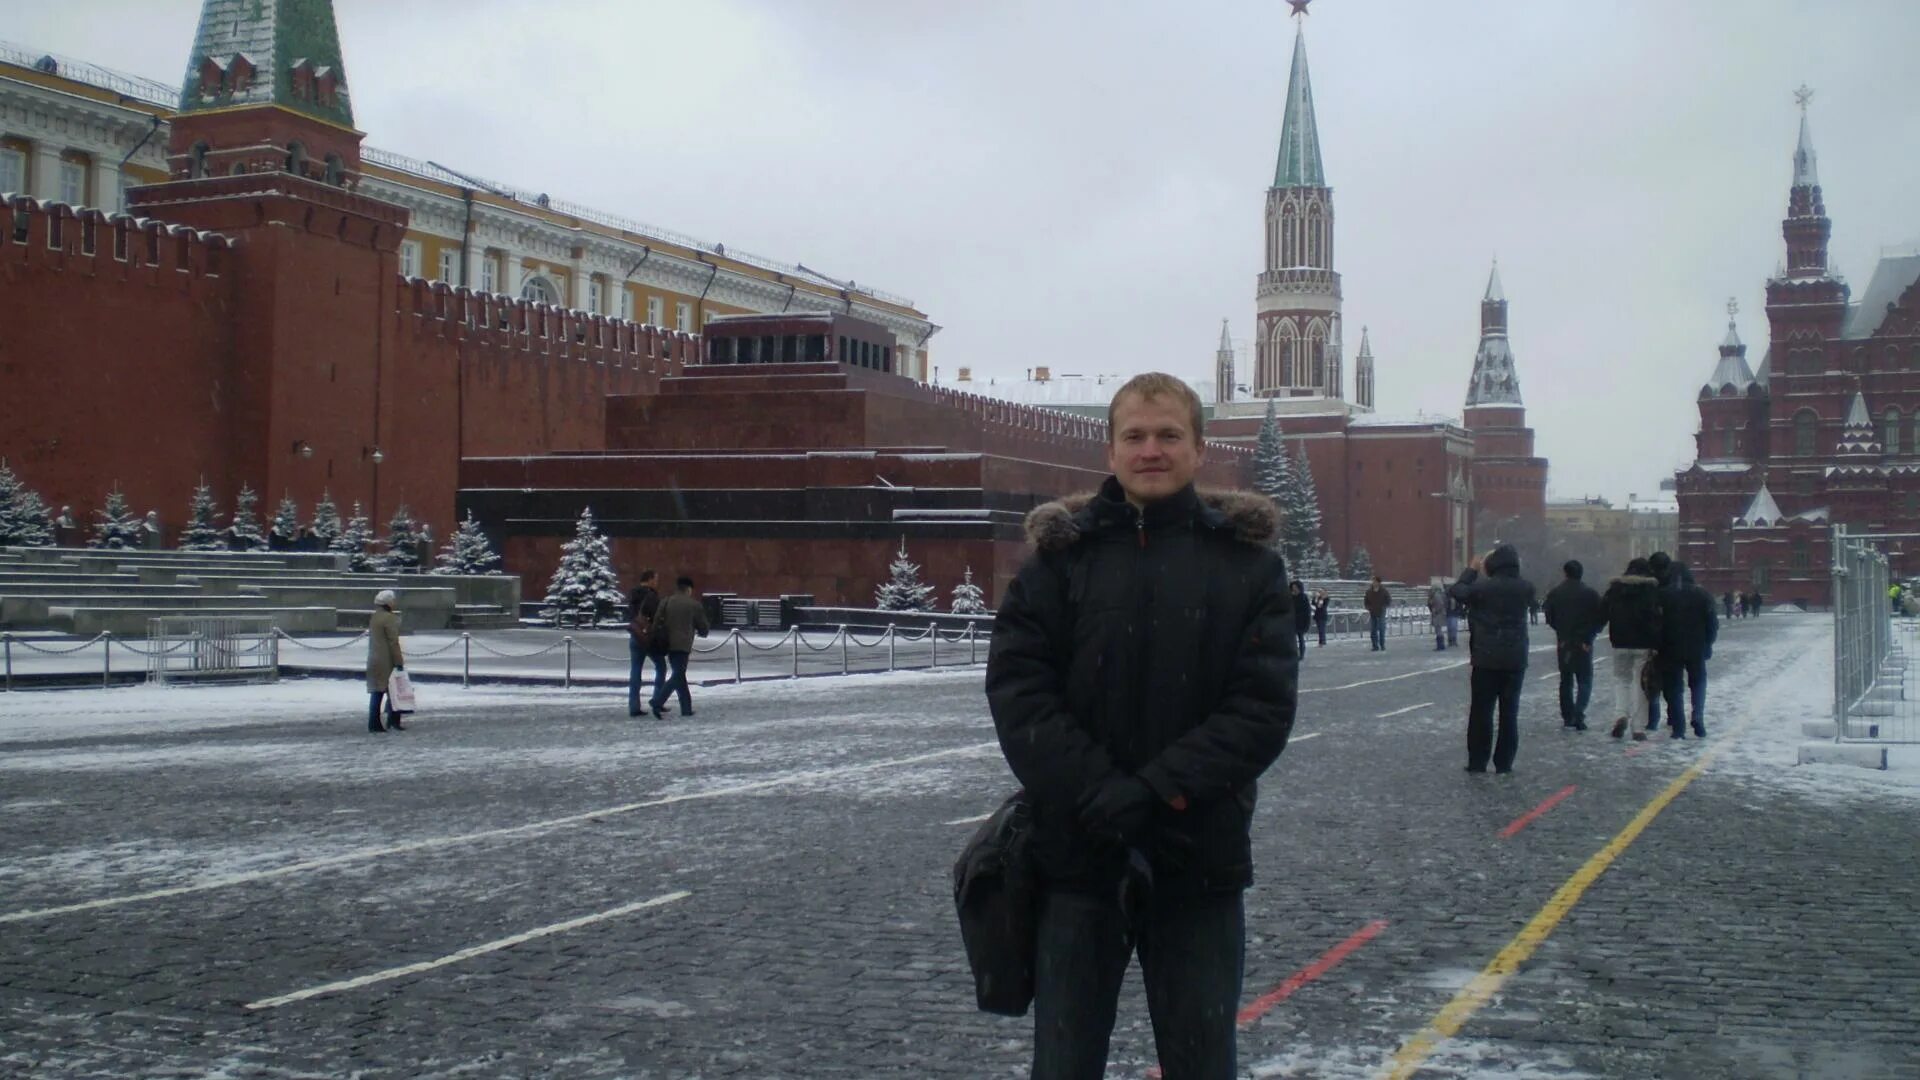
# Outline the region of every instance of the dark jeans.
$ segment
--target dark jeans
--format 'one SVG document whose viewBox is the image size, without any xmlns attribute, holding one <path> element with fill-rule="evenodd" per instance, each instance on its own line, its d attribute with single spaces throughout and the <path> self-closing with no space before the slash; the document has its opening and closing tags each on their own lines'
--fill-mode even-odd
<svg viewBox="0 0 1920 1080">
<path fill-rule="evenodd" d="M 1449 646 L 1457 646 L 1458 624 L 1458 614 L 1450 612 L 1446 619 L 1446 639 Z"/>
<path fill-rule="evenodd" d="M 1120 992 L 1131 953 L 1138 950 L 1158 1057 L 1165 1080 L 1232 1080 L 1236 1075 L 1236 1026 L 1244 967 L 1244 910 L 1241 892 L 1151 900 L 1131 930 L 1116 899 L 1052 891 L 1042 897 L 1038 930 L 1034 1004 L 1035 1046 L 1032 1080 L 1102 1080 Z"/>
<path fill-rule="evenodd" d="M 1305 631 L 1296 631 L 1296 635 L 1297 656 L 1304 657 L 1307 635 Z"/>
<path fill-rule="evenodd" d="M 389 725 L 397 719 L 397 715 L 391 710 L 390 703 L 387 699 L 388 695 L 383 690 L 369 693 L 370 700 L 369 705 L 369 731 L 384 730 L 381 720 L 382 704 L 388 705 L 386 712 L 386 720 Z"/>
<path fill-rule="evenodd" d="M 1471 696 L 1467 736 L 1469 769 L 1485 770 L 1490 752 L 1495 769 L 1503 772 L 1512 768 L 1519 742 L 1517 714 L 1526 671 L 1491 670 L 1475 666 L 1470 679 Z M 1498 736 L 1494 732 L 1494 712 L 1498 704 Z"/>
<path fill-rule="evenodd" d="M 657 683 L 651 699 L 651 707 L 657 709 L 661 707 L 670 693 L 677 692 L 681 715 L 692 714 L 693 708 L 686 673 L 690 653 L 676 650 L 665 653 L 671 669 L 671 678 L 663 684 Z"/>
<path fill-rule="evenodd" d="M 1325 620 L 1316 620 L 1315 624 L 1317 632 L 1319 646 L 1325 646 L 1326 642 L 1326 629 L 1327 625 Z"/>
<path fill-rule="evenodd" d="M 1560 713 L 1564 722 L 1584 720 L 1591 695 L 1593 676 L 1593 658 L 1590 644 L 1576 641 L 1562 641 L 1558 645 L 1559 695 Z"/>
<path fill-rule="evenodd" d="M 1372 648 L 1376 650 L 1384 650 L 1386 643 L 1386 621 L 1384 616 L 1370 614 L 1369 618 L 1370 628 L 1370 639 Z"/>
<path fill-rule="evenodd" d="M 628 690 L 628 711 L 630 716 L 640 715 L 640 688 L 644 680 L 644 661 L 651 658 L 654 668 L 654 683 L 656 690 L 667 681 L 666 653 L 659 651 L 649 651 L 643 641 L 630 635 L 630 674 Z"/>
<path fill-rule="evenodd" d="M 1703 717 L 1707 678 L 1705 660 L 1665 661 L 1661 666 L 1662 694 L 1666 702 L 1668 729 L 1676 732 L 1685 731 L 1687 717 L 1683 705 L 1690 697 L 1692 725 L 1698 730 L 1704 730 Z M 1687 696 L 1683 697 L 1683 679 Z"/>
</svg>

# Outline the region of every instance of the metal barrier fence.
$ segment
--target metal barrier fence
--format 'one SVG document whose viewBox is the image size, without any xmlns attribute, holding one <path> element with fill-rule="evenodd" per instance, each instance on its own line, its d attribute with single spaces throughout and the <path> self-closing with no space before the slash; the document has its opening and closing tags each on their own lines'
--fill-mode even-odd
<svg viewBox="0 0 1920 1080">
<path fill-rule="evenodd" d="M 149 619 L 147 663 L 148 681 L 158 683 L 209 678 L 275 681 L 278 677 L 278 633 L 270 617 L 204 617 L 168 616 Z"/>
<path fill-rule="evenodd" d="M 1836 741 L 1920 742 L 1920 715 L 1909 679 L 1907 648 L 1920 634 L 1920 622 L 1911 617 L 1895 618 L 1894 603 L 1889 594 L 1893 583 L 1890 563 L 1880 544 L 1890 536 L 1850 533 L 1845 525 L 1834 526 L 1832 546 L 1832 596 L 1834 616 L 1834 737 Z"/>
</svg>

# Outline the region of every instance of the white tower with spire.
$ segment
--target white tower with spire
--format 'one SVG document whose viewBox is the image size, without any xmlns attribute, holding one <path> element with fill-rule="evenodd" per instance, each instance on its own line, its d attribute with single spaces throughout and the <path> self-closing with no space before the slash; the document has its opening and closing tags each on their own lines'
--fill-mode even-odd
<svg viewBox="0 0 1920 1080">
<path fill-rule="evenodd" d="M 1259 276 L 1256 293 L 1255 371 L 1252 384 L 1255 396 L 1344 398 L 1340 276 L 1334 269 L 1334 211 L 1321 160 L 1303 30 L 1296 30 L 1276 171 L 1265 206 L 1265 268 Z"/>
<path fill-rule="evenodd" d="M 1363 326 L 1362 337 L 1356 361 L 1355 402 L 1359 407 L 1371 410 L 1375 404 L 1375 366 L 1367 327 Z"/>
<path fill-rule="evenodd" d="M 1216 356 L 1215 380 L 1216 384 L 1216 404 L 1225 404 L 1233 402 L 1235 394 L 1235 356 L 1229 333 L 1229 319 L 1223 318 L 1220 338 Z"/>
</svg>

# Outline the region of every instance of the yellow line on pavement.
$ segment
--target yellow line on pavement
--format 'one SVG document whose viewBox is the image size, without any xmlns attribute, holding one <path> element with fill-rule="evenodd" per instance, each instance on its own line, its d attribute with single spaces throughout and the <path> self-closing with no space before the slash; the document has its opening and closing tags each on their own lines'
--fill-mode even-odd
<svg viewBox="0 0 1920 1080">
<path fill-rule="evenodd" d="M 1612 840 L 1574 873 L 1515 937 L 1422 1030 L 1400 1048 L 1383 1077 L 1387 1080 L 1408 1080 L 1441 1043 L 1454 1036 L 1472 1015 L 1485 1006 L 1507 981 L 1545 941 L 1587 890 L 1613 862 L 1680 793 L 1703 773 L 1714 757 L 1729 744 L 1720 741 L 1649 803 Z"/>
</svg>

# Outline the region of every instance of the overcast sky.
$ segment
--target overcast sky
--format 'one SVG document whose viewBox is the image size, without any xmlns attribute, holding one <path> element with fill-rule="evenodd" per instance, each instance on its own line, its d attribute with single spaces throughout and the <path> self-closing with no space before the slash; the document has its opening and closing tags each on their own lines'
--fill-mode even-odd
<svg viewBox="0 0 1920 1080">
<path fill-rule="evenodd" d="M 1230 318 L 1247 380 L 1264 191 L 1272 179 L 1294 24 L 1279 0 L 614 0 L 336 0 L 356 116 L 370 143 L 909 295 L 944 329 L 930 342 L 944 381 L 960 366 L 1016 377 L 1033 365 L 1087 374 L 1155 369 L 1208 378 L 1221 317 Z M 1713 369 L 1731 295 L 1756 367 L 1765 346 L 1764 279 L 1777 268 L 1797 117 L 1792 91 L 1804 81 L 1817 91 L 1810 113 L 1839 268 L 1861 294 L 1882 248 L 1920 244 L 1920 2 L 1898 0 L 1315 0 L 1306 27 L 1323 154 L 1337 209 L 1336 266 L 1344 275 L 1349 385 L 1362 324 L 1372 328 L 1381 412 L 1459 414 L 1477 341 L 1479 301 L 1492 257 L 1499 257 L 1521 384 L 1555 496 L 1645 494 L 1692 455 L 1696 391 Z M 199 0 L 67 0 L 12 6 L 1 37 L 171 82 L 181 77 Z"/>
</svg>

